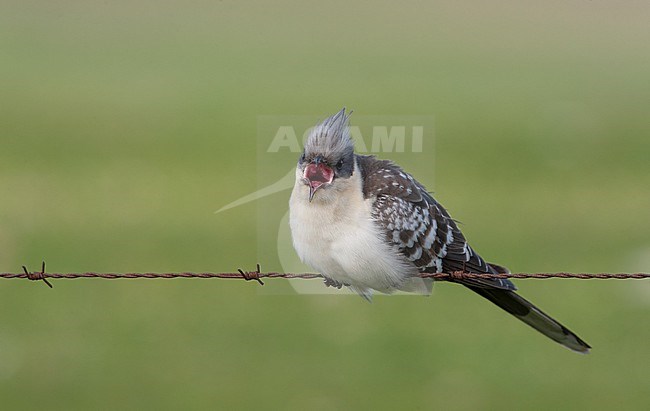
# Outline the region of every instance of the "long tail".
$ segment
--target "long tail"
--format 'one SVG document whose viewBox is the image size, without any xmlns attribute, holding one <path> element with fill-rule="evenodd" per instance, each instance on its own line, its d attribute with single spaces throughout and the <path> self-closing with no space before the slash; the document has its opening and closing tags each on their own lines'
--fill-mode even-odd
<svg viewBox="0 0 650 411">
<path fill-rule="evenodd" d="M 592 347 L 574 333 L 531 303 L 513 291 L 494 288 L 488 288 L 473 286 L 465 284 L 468 288 L 487 299 L 546 336 L 566 347 L 574 351 L 586 354 Z"/>
</svg>

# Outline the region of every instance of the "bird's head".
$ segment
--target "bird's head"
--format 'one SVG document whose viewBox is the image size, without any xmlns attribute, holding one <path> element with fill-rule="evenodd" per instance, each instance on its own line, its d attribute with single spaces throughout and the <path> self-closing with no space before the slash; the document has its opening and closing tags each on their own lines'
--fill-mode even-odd
<svg viewBox="0 0 650 411">
<path fill-rule="evenodd" d="M 348 122 L 351 112 L 346 114 L 344 107 L 342 110 L 328 118 L 313 128 L 305 144 L 304 150 L 298 162 L 298 176 L 304 184 L 309 187 L 309 201 L 312 201 L 316 192 L 322 189 L 325 190 L 336 186 L 338 182 L 351 177 L 354 171 L 354 147 L 349 133 Z"/>
</svg>

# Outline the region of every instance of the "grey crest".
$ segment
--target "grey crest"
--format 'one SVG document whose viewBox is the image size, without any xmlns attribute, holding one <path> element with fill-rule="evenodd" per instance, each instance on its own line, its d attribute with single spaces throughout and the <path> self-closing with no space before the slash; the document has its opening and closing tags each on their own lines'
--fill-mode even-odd
<svg viewBox="0 0 650 411">
<path fill-rule="evenodd" d="M 299 163 L 311 162 L 318 156 L 334 169 L 337 177 L 349 177 L 352 173 L 354 169 L 354 145 L 349 133 L 349 119 L 352 112 L 346 113 L 345 107 L 335 114 L 327 118 L 313 128 L 305 144 L 304 151 Z"/>
</svg>

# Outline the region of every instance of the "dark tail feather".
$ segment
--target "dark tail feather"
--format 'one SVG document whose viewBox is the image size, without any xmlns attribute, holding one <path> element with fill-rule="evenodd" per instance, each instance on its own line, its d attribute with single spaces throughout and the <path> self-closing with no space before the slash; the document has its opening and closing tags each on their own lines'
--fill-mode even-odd
<svg viewBox="0 0 650 411">
<path fill-rule="evenodd" d="M 546 336 L 566 347 L 574 351 L 585 354 L 589 352 L 590 346 L 578 336 L 528 301 L 513 291 L 491 288 L 484 288 L 466 285 L 468 288 L 492 302 Z"/>
</svg>

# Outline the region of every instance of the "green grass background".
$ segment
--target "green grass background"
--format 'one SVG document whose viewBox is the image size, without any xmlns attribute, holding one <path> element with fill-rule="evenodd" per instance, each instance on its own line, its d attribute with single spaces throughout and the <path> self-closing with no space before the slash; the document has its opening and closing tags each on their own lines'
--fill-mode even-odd
<svg viewBox="0 0 650 411">
<path fill-rule="evenodd" d="M 0 2 L 0 271 L 15 272 L 25 263 L 34 271 L 44 258 L 52 271 L 231 271 L 238 267 L 252 268 L 262 250 L 257 250 L 257 204 L 251 204 L 216 215 L 212 211 L 256 189 L 257 116 L 261 115 L 327 115 L 345 105 L 361 115 L 435 115 L 434 161 L 405 164 L 463 224 L 464 232 L 479 253 L 516 271 L 633 272 L 650 270 L 650 28 L 647 2 L 574 1 L 520 2 L 334 2 L 6 1 Z M 644 281 L 518 281 L 522 293 L 570 326 L 595 347 L 591 355 L 581 356 L 562 349 L 460 287 L 440 283 L 432 298 L 378 297 L 372 305 L 352 296 L 264 295 L 253 283 L 219 280 L 59 280 L 52 291 L 42 284 L 0 279 L 0 396 L 3 409 L 66 410 L 111 409 L 396 409 L 489 410 L 516 409 L 598 410 L 650 408 L 650 284 Z"/>
</svg>

